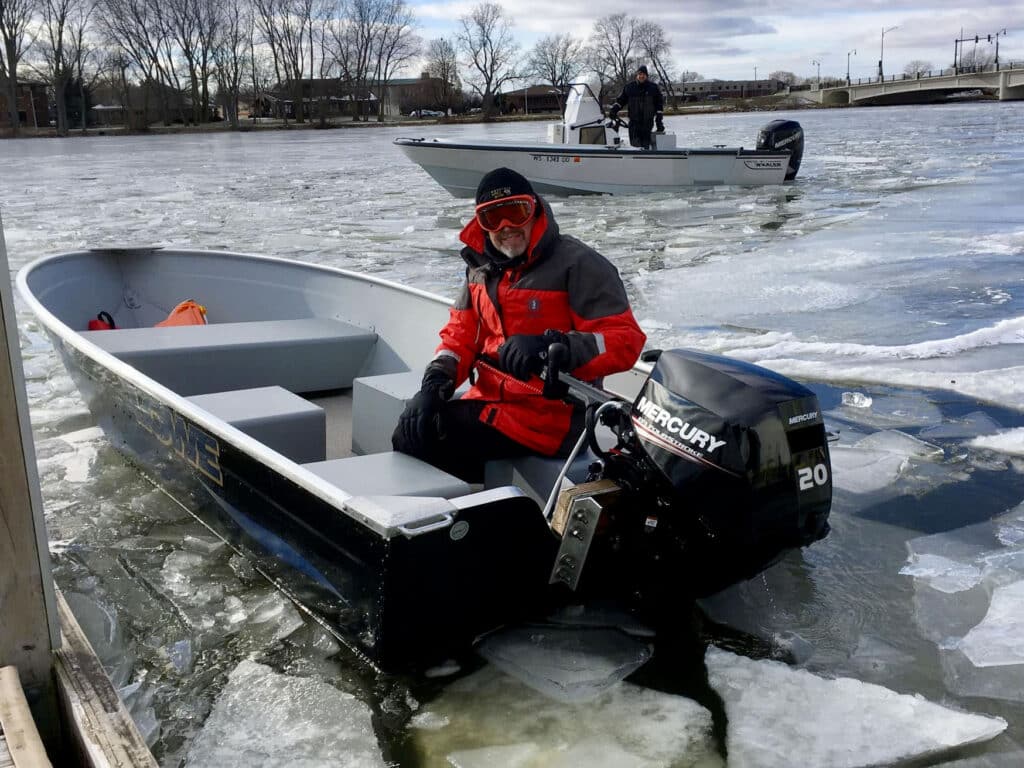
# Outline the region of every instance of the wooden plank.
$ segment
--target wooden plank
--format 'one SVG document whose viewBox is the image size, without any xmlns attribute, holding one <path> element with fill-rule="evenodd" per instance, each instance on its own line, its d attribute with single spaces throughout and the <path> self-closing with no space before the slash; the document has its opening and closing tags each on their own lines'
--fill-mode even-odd
<svg viewBox="0 0 1024 768">
<path fill-rule="evenodd" d="M 0 768 L 14 768 L 14 764 L 7 746 L 6 739 L 4 735 L 0 732 Z"/>
<path fill-rule="evenodd" d="M 58 693 L 70 734 L 78 753 L 79 764 L 91 768 L 159 768 L 154 759 L 62 595 L 58 591 L 57 600 L 63 644 L 55 654 L 54 662 Z"/>
<path fill-rule="evenodd" d="M 59 738 L 51 655 L 54 647 L 59 641 L 53 585 L 29 413 L 3 228 L 0 220 L 0 384 L 0 627 L 0 666 L 11 665 L 16 667 L 45 742 L 53 748 Z"/>
<path fill-rule="evenodd" d="M 12 666 L 0 667 L 0 727 L 14 768 L 52 768 L 23 692 L 17 669 Z"/>
</svg>

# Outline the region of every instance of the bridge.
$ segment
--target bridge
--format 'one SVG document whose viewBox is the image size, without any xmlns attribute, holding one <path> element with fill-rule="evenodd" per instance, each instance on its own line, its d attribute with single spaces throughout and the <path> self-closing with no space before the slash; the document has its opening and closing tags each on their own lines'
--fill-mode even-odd
<svg viewBox="0 0 1024 768">
<path fill-rule="evenodd" d="M 857 104 L 866 105 L 916 104 L 943 101 L 951 94 L 973 90 L 982 90 L 997 93 L 999 100 L 1024 100 L 1024 63 L 1017 62 L 998 67 L 956 71 L 948 70 L 938 73 L 893 76 L 889 79 L 858 81 L 835 87 L 813 89 L 803 94 L 808 98 L 827 106 L 852 105 Z"/>
</svg>

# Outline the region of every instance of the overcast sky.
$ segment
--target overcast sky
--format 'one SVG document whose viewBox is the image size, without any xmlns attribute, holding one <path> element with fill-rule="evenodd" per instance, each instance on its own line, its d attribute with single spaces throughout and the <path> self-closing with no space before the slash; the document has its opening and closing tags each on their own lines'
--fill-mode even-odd
<svg viewBox="0 0 1024 768">
<path fill-rule="evenodd" d="M 676 70 L 697 71 L 706 78 L 745 79 L 765 76 L 777 70 L 791 71 L 802 77 L 815 77 L 819 68 L 812 61 L 821 61 L 821 77 L 846 75 L 848 51 L 851 78 L 876 76 L 882 45 L 882 29 L 898 27 L 884 35 L 884 67 L 887 75 L 901 72 L 910 61 L 923 59 L 938 68 L 952 65 L 955 39 L 968 36 L 981 35 L 978 53 L 995 50 L 984 38 L 1005 28 L 1008 35 L 999 37 L 999 61 L 1024 60 L 1024 0 L 993 0 L 971 3 L 960 0 L 864 0 L 858 3 L 823 0 L 816 2 L 784 2 L 780 0 L 653 0 L 637 5 L 599 0 L 498 0 L 514 20 L 513 34 L 525 52 L 546 35 L 568 32 L 580 38 L 588 37 L 595 19 L 621 11 L 660 23 L 670 39 Z M 419 33 L 427 40 L 442 36 L 453 37 L 459 18 L 478 3 L 474 0 L 410 0 L 421 26 Z"/>
</svg>

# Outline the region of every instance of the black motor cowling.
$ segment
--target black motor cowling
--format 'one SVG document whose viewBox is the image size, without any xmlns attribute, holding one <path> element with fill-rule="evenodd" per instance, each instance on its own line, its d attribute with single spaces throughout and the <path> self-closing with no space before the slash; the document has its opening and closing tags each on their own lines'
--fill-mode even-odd
<svg viewBox="0 0 1024 768">
<path fill-rule="evenodd" d="M 801 163 L 804 147 L 804 136 L 802 128 L 798 122 L 793 120 L 778 119 L 770 122 L 760 129 L 757 142 L 757 149 L 775 151 L 784 150 L 789 151 L 790 155 L 785 180 L 790 181 L 796 177 Z"/>
<path fill-rule="evenodd" d="M 656 500 L 646 505 L 649 547 L 656 545 L 661 588 L 678 589 L 698 598 L 758 574 L 789 551 L 827 536 L 832 493 L 831 467 L 826 432 L 816 396 L 804 386 L 764 368 L 727 358 L 688 350 L 663 351 L 633 405 L 630 416 L 635 437 L 632 450 L 646 470 L 643 486 Z"/>
</svg>

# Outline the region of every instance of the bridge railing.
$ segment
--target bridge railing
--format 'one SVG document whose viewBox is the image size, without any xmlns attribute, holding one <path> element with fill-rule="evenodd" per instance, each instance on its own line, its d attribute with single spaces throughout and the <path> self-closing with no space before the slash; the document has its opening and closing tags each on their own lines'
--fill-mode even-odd
<svg viewBox="0 0 1024 768">
<path fill-rule="evenodd" d="M 937 71 L 932 71 L 910 74 L 905 73 L 892 75 L 882 78 L 875 77 L 867 78 L 857 78 L 856 81 L 849 80 L 845 86 L 878 84 L 884 82 L 897 82 L 969 74 L 978 74 L 1024 68 L 1024 61 L 1012 61 L 993 64 L 941 69 Z M 846 87 L 842 85 L 831 87 Z"/>
</svg>

